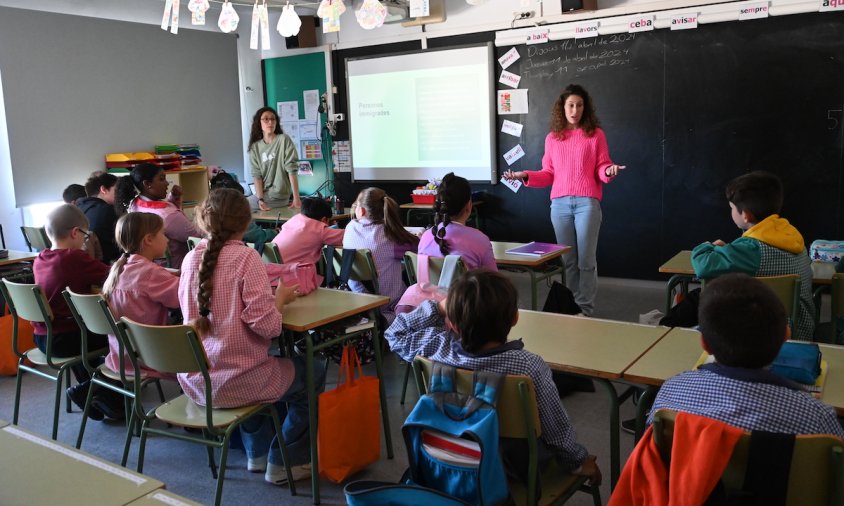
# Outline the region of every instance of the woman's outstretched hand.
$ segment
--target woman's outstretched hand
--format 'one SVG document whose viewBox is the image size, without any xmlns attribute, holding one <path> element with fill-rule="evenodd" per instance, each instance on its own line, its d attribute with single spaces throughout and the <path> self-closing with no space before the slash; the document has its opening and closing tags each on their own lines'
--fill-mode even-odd
<svg viewBox="0 0 844 506">
<path fill-rule="evenodd" d="M 524 171 L 514 171 L 508 170 L 503 173 L 503 177 L 508 180 L 513 180 L 517 179 L 519 180 L 523 180 L 527 177 L 527 173 Z"/>
</svg>

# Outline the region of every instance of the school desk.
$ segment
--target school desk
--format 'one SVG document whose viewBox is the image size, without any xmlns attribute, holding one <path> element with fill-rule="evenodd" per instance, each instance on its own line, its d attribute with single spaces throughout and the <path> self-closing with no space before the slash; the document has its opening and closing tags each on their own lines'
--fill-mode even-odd
<svg viewBox="0 0 844 506">
<path fill-rule="evenodd" d="M 0 259 L 0 266 L 10 265 L 14 264 L 34 261 L 35 258 L 37 258 L 38 254 L 37 252 L 27 252 L 11 250 L 8 250 L 8 257 Z"/>
<path fill-rule="evenodd" d="M 0 496 L 0 502 L 5 506 L 39 504 L 103 504 L 124 505 L 164 486 L 161 482 L 55 441 L 49 440 L 14 425 L 8 425 L 0 429 Z"/>
<path fill-rule="evenodd" d="M 537 257 L 522 255 L 507 254 L 506 250 L 522 246 L 526 243 L 503 242 L 493 241 L 492 244 L 495 261 L 499 268 L 515 271 L 526 272 L 531 276 L 531 309 L 537 310 L 537 292 L 538 282 L 560 274 L 561 284 L 565 285 L 565 270 L 562 255 L 572 250 L 571 246 L 565 246 L 561 249 L 545 255 Z"/>
<path fill-rule="evenodd" d="M 427 225 L 429 226 L 433 225 L 433 220 L 432 218 L 434 214 L 433 204 L 406 203 L 400 205 L 400 209 L 406 210 L 406 225 L 410 225 L 412 214 L 417 213 L 428 214 L 431 218 Z M 483 201 L 473 201 L 472 211 L 466 222 L 473 221 L 475 228 L 481 230 L 479 214 L 477 210 L 479 206 L 483 205 Z"/>
<path fill-rule="evenodd" d="M 195 502 L 167 491 L 163 489 L 159 489 L 127 504 L 127 506 L 202 506 L 201 503 Z"/>
<path fill-rule="evenodd" d="M 669 328 L 524 310 L 520 310 L 518 323 L 510 332 L 509 339 L 524 339 L 525 349 L 542 357 L 553 370 L 581 375 L 595 379 L 604 386 L 610 400 L 610 465 L 611 487 L 614 488 L 620 474 L 619 417 L 619 404 L 630 395 L 630 391 L 619 397 L 611 380 L 621 380 L 623 372 L 666 334 Z"/>
<path fill-rule="evenodd" d="M 276 208 L 265 211 L 259 210 L 252 213 L 252 219 L 260 224 L 273 224 L 276 226 L 280 225 L 289 220 L 296 215 L 300 213 L 300 209 L 294 208 L 283 207 L 281 208 Z M 343 214 L 333 214 L 332 221 L 338 221 L 351 218 L 351 208 L 345 208 Z"/>
<path fill-rule="evenodd" d="M 319 288 L 310 294 L 298 298 L 284 307 L 282 320 L 284 329 L 293 333 L 305 341 L 306 373 L 306 381 L 308 392 L 310 433 L 311 437 L 312 489 L 314 505 L 320 503 L 317 444 L 317 396 L 314 380 L 313 362 L 315 353 L 325 348 L 345 341 L 354 336 L 343 336 L 315 345 L 308 331 L 320 328 L 353 315 L 368 312 L 368 318 L 377 324 L 372 332 L 376 371 L 379 379 L 382 422 L 385 436 L 388 458 L 393 459 L 393 453 L 383 373 L 381 352 L 382 348 L 381 331 L 378 327 L 378 308 L 389 303 L 389 297 Z"/>
</svg>

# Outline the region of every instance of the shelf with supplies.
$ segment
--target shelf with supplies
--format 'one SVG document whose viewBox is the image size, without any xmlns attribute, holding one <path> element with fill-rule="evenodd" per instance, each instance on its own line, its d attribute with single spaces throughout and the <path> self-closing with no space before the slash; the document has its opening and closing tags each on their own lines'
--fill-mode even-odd
<svg viewBox="0 0 844 506">
<path fill-rule="evenodd" d="M 208 196 L 209 190 L 209 180 L 207 167 L 201 166 L 165 172 L 167 180 L 172 184 L 181 186 L 183 191 L 182 199 L 184 208 L 194 207 Z"/>
</svg>

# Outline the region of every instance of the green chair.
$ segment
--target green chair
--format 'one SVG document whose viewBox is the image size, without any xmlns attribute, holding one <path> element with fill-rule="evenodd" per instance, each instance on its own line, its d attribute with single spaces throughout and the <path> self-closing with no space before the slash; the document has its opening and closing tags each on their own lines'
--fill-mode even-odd
<svg viewBox="0 0 844 506">
<path fill-rule="evenodd" d="M 831 343 L 838 343 L 838 337 L 844 330 L 841 325 L 841 319 L 844 318 L 844 273 L 837 273 L 832 276 L 831 287 Z"/>
<path fill-rule="evenodd" d="M 262 258 L 263 263 L 274 263 L 279 264 L 283 263 L 281 255 L 277 245 L 272 242 L 266 242 L 263 249 Z M 247 246 L 254 249 L 256 245 L 253 243 L 246 243 Z"/>
<path fill-rule="evenodd" d="M 258 404 L 229 409 L 212 409 L 212 390 L 206 353 L 193 327 L 183 325 L 173 326 L 158 326 L 144 325 L 123 317 L 117 324 L 118 329 L 125 333 L 128 352 L 136 367 L 138 359 L 151 368 L 166 373 L 199 373 L 205 380 L 205 406 L 198 405 L 184 394 L 145 412 L 141 400 L 142 380 L 139 375 L 134 376 L 135 416 L 142 421 L 137 471 L 143 473 L 146 441 L 149 434 L 173 438 L 206 446 L 212 474 L 217 480 L 214 505 L 220 505 L 230 439 L 233 432 L 244 422 L 254 416 L 270 416 L 273 421 L 282 457 L 285 463 L 291 495 L 296 495 L 295 488 L 287 458 L 287 453 L 281 431 L 279 417 L 273 404 Z M 174 426 L 198 429 L 202 429 L 202 437 L 152 427 L 151 423 L 157 419 Z M 214 462 L 214 448 L 220 448 L 219 474 Z"/>
<path fill-rule="evenodd" d="M 67 386 L 70 386 L 70 367 L 82 361 L 84 355 L 87 359 L 103 355 L 108 349 L 102 349 L 70 357 L 53 357 L 52 352 L 52 325 L 53 315 L 48 302 L 41 289 L 37 285 L 12 282 L 4 278 L 0 286 L 3 297 L 8 303 L 13 320 L 12 347 L 15 354 L 19 357 L 17 374 L 13 416 L 13 424 L 18 425 L 22 380 L 24 372 L 28 372 L 56 383 L 52 432 L 51 436 L 54 441 L 57 437 L 60 403 L 63 390 L 62 379 L 63 375 Z M 18 342 L 19 318 L 32 322 L 44 323 L 46 330 L 46 354 L 37 348 L 23 351 L 19 349 Z M 41 371 L 38 366 L 51 368 L 56 373 Z M 70 399 L 67 397 L 66 412 L 71 412 Z"/>
<path fill-rule="evenodd" d="M 798 323 L 800 286 L 800 280 L 799 276 L 795 274 L 790 275 L 774 276 L 761 276 L 756 278 L 772 290 L 773 290 L 782 303 L 791 322 L 792 328 L 792 335 L 796 335 Z"/>
<path fill-rule="evenodd" d="M 104 335 L 111 334 L 117 338 L 119 355 L 125 357 L 126 353 L 125 337 L 119 330 L 106 301 L 98 294 L 89 295 L 77 294 L 67 288 L 63 293 L 73 316 L 82 332 L 82 345 L 83 355 L 87 350 L 89 333 Z M 121 360 L 118 372 L 112 370 L 104 364 L 96 368 L 85 362 L 85 366 L 91 376 L 92 386 L 107 388 L 122 395 L 125 401 L 127 432 L 121 464 L 124 468 L 127 461 L 132 435 L 136 425 L 132 404 L 135 398 L 133 373 L 126 374 L 125 362 Z M 83 416 L 76 443 L 76 449 L 81 448 L 87 421 L 87 417 L 95 387 L 89 389 L 85 404 Z M 152 383 L 156 385 L 161 403 L 165 402 L 164 394 L 158 378 L 150 377 L 142 372 L 141 377 L 142 386 Z M 118 386 L 113 382 L 119 382 L 123 387 Z"/>
<path fill-rule="evenodd" d="M 380 290 L 377 273 L 372 255 L 370 249 L 356 249 L 356 255 L 349 279 L 361 282 L 369 285 L 372 289 L 372 293 L 380 294 Z M 323 250 L 323 256 L 326 263 L 333 262 L 335 272 L 339 273 L 341 268 L 343 248 L 335 248 L 333 258 L 329 258 L 328 248 L 326 246 Z"/>
<path fill-rule="evenodd" d="M 844 504 L 844 441 L 832 435 L 798 435 L 795 440 L 788 478 L 786 504 L 790 506 L 827 506 Z M 721 479 L 726 492 L 741 491 L 744 483 L 748 465 L 751 434 L 746 431 L 738 441 Z M 654 414 L 653 427 L 654 441 L 665 464 L 670 463 L 676 412 L 669 410 L 659 410 Z"/>
<path fill-rule="evenodd" d="M 187 244 L 189 251 L 194 249 L 199 243 L 202 239 L 203 238 L 193 236 L 189 236 L 187 240 Z"/>
<path fill-rule="evenodd" d="M 599 487 L 587 485 L 587 478 L 570 474 L 559 468 L 554 459 L 539 468 L 538 441 L 541 436 L 541 426 L 534 384 L 529 376 L 513 375 L 506 375 L 498 396 L 497 409 L 499 420 L 499 438 L 525 439 L 528 449 L 528 482 L 524 483 L 514 480 L 509 481 L 510 492 L 516 505 L 563 504 L 577 492 L 582 491 L 591 494 L 595 506 L 601 506 L 600 492 Z M 412 363 L 419 392 L 426 393 L 431 376 L 433 364 L 428 358 L 416 357 Z M 456 391 L 470 394 L 473 386 L 473 371 L 462 369 L 456 369 Z M 541 497 L 537 496 L 537 480 L 541 480 Z"/>
<path fill-rule="evenodd" d="M 418 253 L 408 251 L 404 253 L 403 263 L 408 280 L 411 285 L 417 283 L 418 261 Z M 439 284 L 444 262 L 444 257 L 435 257 L 429 256 L 429 279 L 430 283 Z M 401 405 L 405 405 L 407 389 L 411 372 L 412 365 L 408 363 L 405 370 L 400 401 Z M 457 278 L 466 271 L 465 265 L 460 261 L 454 274 L 452 280 Z"/>
<path fill-rule="evenodd" d="M 51 248 L 51 242 L 47 235 L 44 227 L 20 226 L 22 233 L 28 248 L 31 253 L 34 250 L 39 251 Z"/>
</svg>

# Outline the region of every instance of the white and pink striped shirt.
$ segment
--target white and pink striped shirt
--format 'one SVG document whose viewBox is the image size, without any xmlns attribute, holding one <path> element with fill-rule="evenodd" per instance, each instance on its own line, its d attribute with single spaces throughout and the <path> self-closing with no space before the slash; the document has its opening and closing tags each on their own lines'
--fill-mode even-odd
<svg viewBox="0 0 844 506">
<path fill-rule="evenodd" d="M 591 137 L 581 129 L 563 131 L 566 139 L 560 140 L 553 131 L 546 136 L 544 153 L 541 170 L 528 172 L 529 176 L 525 185 L 529 187 L 540 187 L 551 185 L 551 199 L 566 196 L 575 196 L 590 197 L 601 200 L 603 183 L 609 183 L 613 178 L 606 176 L 605 171 L 613 163 L 609 156 L 607 140 L 602 129 L 597 128 Z"/>
<path fill-rule="evenodd" d="M 276 308 L 267 273 L 257 252 L 238 241 L 226 241 L 219 255 L 213 277 L 213 293 L 210 303 L 212 330 L 202 341 L 208 357 L 214 408 L 229 408 L 264 402 L 274 402 L 281 398 L 290 386 L 295 374 L 292 361 L 267 355 L 271 339 L 282 332 L 282 315 Z M 204 239 L 184 259 L 179 289 L 179 299 L 185 321 L 190 322 L 198 318 L 197 288 L 202 255 L 209 242 Z M 186 395 L 201 405 L 205 404 L 204 382 L 200 373 L 178 374 L 179 382 Z"/>
</svg>

